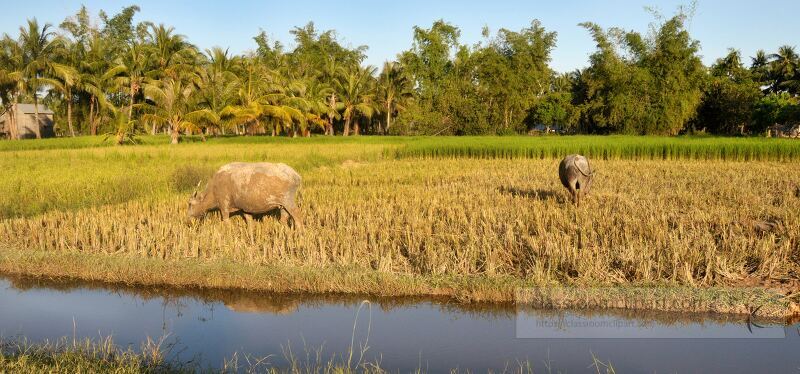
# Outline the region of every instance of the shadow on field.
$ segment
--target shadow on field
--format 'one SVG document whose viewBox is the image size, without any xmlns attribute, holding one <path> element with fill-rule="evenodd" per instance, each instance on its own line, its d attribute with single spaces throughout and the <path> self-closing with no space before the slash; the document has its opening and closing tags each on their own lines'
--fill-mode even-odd
<svg viewBox="0 0 800 374">
<path fill-rule="evenodd" d="M 269 219 L 273 219 L 280 222 L 280 209 L 274 209 L 266 213 L 252 214 L 254 221 L 259 222 L 264 221 L 265 217 L 269 217 Z M 221 220 L 221 214 L 218 208 L 213 209 L 208 211 L 200 220 L 205 220 L 213 217 L 217 220 Z M 246 219 L 244 211 L 237 211 L 231 212 L 229 218 L 232 219 L 239 219 L 244 220 Z"/>
<path fill-rule="evenodd" d="M 546 200 L 553 199 L 560 203 L 566 201 L 565 194 L 560 191 L 545 189 L 523 189 L 511 186 L 502 186 L 498 189 L 500 193 L 509 194 L 513 196 L 531 199 Z"/>
</svg>

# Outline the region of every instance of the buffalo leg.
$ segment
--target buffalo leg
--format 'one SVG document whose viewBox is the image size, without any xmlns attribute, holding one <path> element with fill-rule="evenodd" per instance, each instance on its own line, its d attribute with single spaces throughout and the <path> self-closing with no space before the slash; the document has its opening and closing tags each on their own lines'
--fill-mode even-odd
<svg viewBox="0 0 800 374">
<path fill-rule="evenodd" d="M 279 208 L 280 221 L 282 224 L 287 225 L 288 225 L 289 218 L 290 214 L 286 210 L 285 208 L 281 208 L 280 210 Z"/>
<path fill-rule="evenodd" d="M 571 199 L 573 204 L 578 204 L 578 192 L 575 187 L 575 186 L 571 184 L 571 185 L 568 186 L 568 190 L 570 194 Z"/>
<path fill-rule="evenodd" d="M 222 202 L 219 206 L 219 208 L 223 222 L 228 220 L 230 216 L 231 210 L 227 202 Z"/>
<path fill-rule="evenodd" d="M 244 215 L 248 232 L 249 237 L 251 244 L 255 244 L 254 235 L 254 227 L 253 229 L 254 224 L 254 220 L 252 215 L 245 213 Z"/>
</svg>

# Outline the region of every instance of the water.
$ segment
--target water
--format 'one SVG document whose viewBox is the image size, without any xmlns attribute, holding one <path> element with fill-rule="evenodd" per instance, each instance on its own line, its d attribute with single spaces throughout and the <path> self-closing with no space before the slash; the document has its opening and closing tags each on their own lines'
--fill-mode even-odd
<svg viewBox="0 0 800 374">
<path fill-rule="evenodd" d="M 528 361 L 537 372 L 593 372 L 592 356 L 611 363 L 618 372 L 800 372 L 800 324 L 788 325 L 776 322 L 749 326 L 739 318 L 718 316 L 689 316 L 663 313 L 601 312 L 566 312 L 516 309 L 508 305 L 473 305 L 465 307 L 433 299 L 385 299 L 369 298 L 371 309 L 364 303 L 356 328 L 355 347 L 368 342 L 367 361 L 379 361 L 382 367 L 395 372 L 405 372 L 419 368 L 431 372 L 440 372 L 455 368 L 477 372 L 517 367 L 517 361 Z M 326 359 L 336 355 L 345 359 L 350 345 L 356 313 L 363 298 L 337 296 L 256 294 L 226 291 L 189 292 L 170 289 L 116 287 L 91 283 L 41 282 L 36 280 L 0 277 L 0 335 L 6 338 L 24 336 L 35 341 L 74 336 L 95 338 L 112 335 L 116 344 L 137 346 L 148 337 L 157 338 L 169 333 L 167 340 L 175 344 L 171 357 L 185 360 L 199 357 L 205 365 L 219 366 L 234 354 L 259 356 L 274 355 L 269 361 L 278 366 L 286 364 L 282 353 L 287 347 L 304 356 L 304 347 L 323 350 Z"/>
</svg>

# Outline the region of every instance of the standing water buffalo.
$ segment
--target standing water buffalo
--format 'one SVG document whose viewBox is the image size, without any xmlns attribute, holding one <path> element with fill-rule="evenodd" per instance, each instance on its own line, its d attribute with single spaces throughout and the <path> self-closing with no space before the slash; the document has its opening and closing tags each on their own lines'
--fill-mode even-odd
<svg viewBox="0 0 800 374">
<path fill-rule="evenodd" d="M 295 227 L 302 227 L 302 222 L 296 202 L 296 194 L 301 185 L 301 176 L 293 169 L 285 164 L 233 162 L 222 166 L 213 176 L 202 193 L 195 192 L 189 200 L 188 215 L 194 218 L 201 218 L 207 211 L 218 208 L 224 220 L 228 219 L 231 213 L 239 211 L 249 214 L 262 214 L 279 209 L 282 223 L 288 223 L 288 218 L 292 219 Z"/>
<path fill-rule="evenodd" d="M 563 186 L 568 189 L 572 197 L 573 203 L 579 206 L 581 197 L 589 193 L 594 176 L 594 172 L 591 168 L 587 159 L 581 155 L 573 154 L 565 157 L 561 162 L 559 166 L 559 177 Z"/>
</svg>

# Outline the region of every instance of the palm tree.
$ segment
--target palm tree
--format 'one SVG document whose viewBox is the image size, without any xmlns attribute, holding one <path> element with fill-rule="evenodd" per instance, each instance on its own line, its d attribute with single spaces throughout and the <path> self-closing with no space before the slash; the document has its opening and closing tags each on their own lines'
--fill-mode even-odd
<svg viewBox="0 0 800 374">
<path fill-rule="evenodd" d="M 27 28 L 20 27 L 19 43 L 22 54 L 22 71 L 27 91 L 32 94 L 37 124 L 34 128 L 37 139 L 41 139 L 41 127 L 39 123 L 38 91 L 44 86 L 53 83 L 46 75 L 57 69 L 54 59 L 63 45 L 63 40 L 50 30 L 53 26 L 48 23 L 40 28 L 36 18 L 28 20 Z"/>
<path fill-rule="evenodd" d="M 111 123 L 113 131 L 106 134 L 104 141 L 113 136 L 116 145 L 123 145 L 126 141 L 134 144 L 137 142 L 135 136 L 135 122 L 122 110 L 111 107 Z"/>
<path fill-rule="evenodd" d="M 111 107 L 107 99 L 107 93 L 115 90 L 119 83 L 118 78 L 124 71 L 123 67 L 112 64 L 109 58 L 109 43 L 98 31 L 93 31 L 87 41 L 78 70 L 79 75 L 77 80 L 79 89 L 87 94 L 89 98 L 89 111 L 88 118 L 91 135 L 97 135 L 100 119 L 105 112 L 109 112 Z"/>
<path fill-rule="evenodd" d="M 325 62 L 320 79 L 322 79 L 329 88 L 337 87 L 341 79 L 346 73 L 344 69 L 339 65 L 335 57 L 330 56 Z M 327 107 L 325 114 L 327 121 L 325 135 L 334 135 L 333 121 L 341 118 L 338 110 L 339 102 L 336 90 L 331 89 L 326 99 Z"/>
<path fill-rule="evenodd" d="M 316 77 L 307 77 L 302 80 L 302 90 L 298 93 L 304 98 L 307 105 L 305 115 L 308 123 L 318 126 L 327 132 L 329 121 L 324 116 L 331 120 L 339 117 L 335 107 L 331 109 L 327 100 L 331 96 L 334 91 L 331 87 L 324 83 Z M 304 136 L 310 136 L 310 131 L 307 127 L 302 129 Z"/>
<path fill-rule="evenodd" d="M 0 42 L 0 99 L 2 100 L 5 111 L 7 111 L 9 116 L 8 132 L 11 139 L 18 139 L 18 132 L 17 120 L 13 109 L 16 105 L 20 95 L 25 91 L 24 71 L 23 73 L 22 58 L 23 54 L 19 44 L 6 34 Z"/>
<path fill-rule="evenodd" d="M 262 121 L 266 121 L 274 136 L 284 129 L 290 129 L 296 124 L 303 124 L 306 120 L 304 114 L 289 103 L 297 100 L 286 94 L 288 82 L 281 82 L 281 77 L 275 72 L 268 69 L 254 58 L 245 58 L 242 63 L 237 92 L 237 104 L 226 107 L 222 112 L 223 117 L 236 124 L 245 126 L 245 132 L 254 133 L 262 129 Z"/>
<path fill-rule="evenodd" d="M 71 137 L 75 137 L 72 114 L 73 96 L 73 91 L 78 82 L 80 75 L 76 69 L 69 65 L 63 65 L 59 64 L 54 66 L 53 73 L 55 79 L 49 83 L 53 90 L 60 92 L 63 95 L 67 105 L 67 122 Z"/>
<path fill-rule="evenodd" d="M 262 97 L 267 85 L 271 84 L 272 78 L 262 64 L 258 63 L 255 58 L 245 58 L 239 67 L 239 75 L 237 79 L 235 97 L 235 104 L 230 104 L 223 108 L 221 116 L 237 126 L 237 132 L 239 132 L 238 126 L 244 126 L 244 134 L 249 133 L 248 128 L 252 129 L 256 129 L 260 128 L 264 113 L 261 103 L 266 100 Z"/>
<path fill-rule="evenodd" d="M 204 120 L 217 121 L 212 112 L 207 109 L 192 110 L 194 96 L 196 89 L 195 84 L 187 79 L 175 79 L 168 77 L 162 80 L 150 82 L 144 86 L 145 96 L 155 104 L 146 104 L 148 113 L 141 117 L 147 123 L 151 123 L 155 125 L 167 125 L 170 131 L 171 139 L 171 144 L 178 144 L 181 130 L 195 131 L 200 127 L 199 123 Z"/>
<path fill-rule="evenodd" d="M 349 136 L 351 121 L 359 116 L 370 118 L 374 111 L 372 103 L 374 95 L 371 88 L 371 84 L 376 68 L 371 66 L 365 67 L 355 67 L 340 81 L 335 82 L 339 93 L 341 102 L 338 106 L 342 113 L 345 123 L 343 136 Z M 353 134 L 358 135 L 358 124 L 356 123 Z"/>
<path fill-rule="evenodd" d="M 391 126 L 392 115 L 397 111 L 405 109 L 405 104 L 413 95 L 413 89 L 411 81 L 404 71 L 403 67 L 397 62 L 386 62 L 384 66 L 378 81 L 378 88 L 379 98 L 386 115 L 386 119 L 385 128 L 381 129 L 384 134 L 388 133 Z"/>
<path fill-rule="evenodd" d="M 224 134 L 225 129 L 231 122 L 224 119 L 223 111 L 229 106 L 233 104 L 236 92 L 239 83 L 238 78 L 233 71 L 238 65 L 239 58 L 233 58 L 228 54 L 228 50 L 224 50 L 218 47 L 206 51 L 207 58 L 209 59 L 208 64 L 199 70 L 199 100 L 198 105 L 202 106 L 215 114 L 213 118 L 217 120 L 213 122 L 205 122 L 205 129 L 212 127 L 219 130 Z"/>
<path fill-rule="evenodd" d="M 751 63 L 750 70 L 753 77 L 762 87 L 771 85 L 768 83 L 769 77 L 769 58 L 764 50 L 758 50 L 755 56 L 751 58 Z"/>
<path fill-rule="evenodd" d="M 772 61 L 770 62 L 771 70 L 775 83 L 773 89 L 776 92 L 782 88 L 785 88 L 793 79 L 798 69 L 798 55 L 793 46 L 785 45 L 780 47 L 778 53 L 769 55 Z"/>
<path fill-rule="evenodd" d="M 122 55 L 117 58 L 116 62 L 116 68 L 120 74 L 116 79 L 116 85 L 127 88 L 128 101 L 128 118 L 133 118 L 133 109 L 136 96 L 139 94 L 144 84 L 147 67 L 149 61 L 144 46 L 135 42 L 130 44 Z"/>
<path fill-rule="evenodd" d="M 149 22 L 149 28 L 146 40 L 150 50 L 149 52 L 154 64 L 153 68 L 148 72 L 148 76 L 152 79 L 160 79 L 164 77 L 169 77 L 173 79 L 177 79 L 181 73 L 189 73 L 193 68 L 195 53 L 194 47 L 188 43 L 183 35 L 174 34 L 174 27 L 167 27 L 163 24 L 156 25 Z"/>
</svg>

